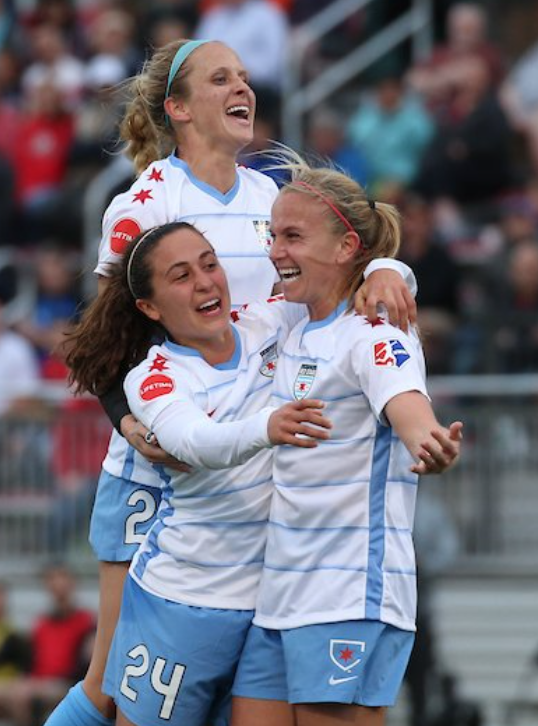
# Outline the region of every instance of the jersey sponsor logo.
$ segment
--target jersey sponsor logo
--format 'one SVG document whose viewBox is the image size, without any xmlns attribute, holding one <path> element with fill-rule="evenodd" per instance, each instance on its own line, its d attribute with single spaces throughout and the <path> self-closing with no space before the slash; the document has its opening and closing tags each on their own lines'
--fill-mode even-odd
<svg viewBox="0 0 538 726">
<path fill-rule="evenodd" d="M 160 372 L 165 371 L 163 370 L 168 370 L 168 360 L 162 354 L 157 354 L 151 363 L 149 370 L 151 372 L 155 371 Z"/>
<path fill-rule="evenodd" d="M 313 364 L 302 364 L 294 383 L 294 396 L 296 400 L 302 400 L 307 396 L 311 389 L 316 375 L 317 365 Z"/>
<path fill-rule="evenodd" d="M 271 248 L 273 239 L 270 230 L 270 224 L 269 220 L 253 220 L 253 224 L 259 241 L 263 249 L 268 254 Z"/>
<path fill-rule="evenodd" d="M 169 376 L 162 374 L 153 374 L 144 379 L 140 386 L 139 393 L 142 400 L 146 401 L 150 401 L 167 394 L 171 393 L 175 389 L 174 381 Z"/>
<path fill-rule="evenodd" d="M 115 223 L 110 236 L 110 244 L 111 250 L 117 254 L 123 254 L 128 244 L 142 232 L 142 228 L 137 221 L 129 218 L 124 218 Z"/>
<path fill-rule="evenodd" d="M 362 659 L 362 655 L 366 649 L 366 642 L 362 641 L 335 639 L 331 639 L 329 645 L 329 654 L 332 662 L 341 670 L 348 673 L 360 663 Z M 344 679 L 349 681 L 349 678 Z"/>
<path fill-rule="evenodd" d="M 400 368 L 410 359 L 410 355 L 406 350 L 402 343 L 398 340 L 386 340 L 373 343 L 373 357 L 374 365 L 378 367 L 391 368 Z"/>
<path fill-rule="evenodd" d="M 277 349 L 277 343 L 275 342 L 260 352 L 260 355 L 262 359 L 262 364 L 259 370 L 262 375 L 269 378 L 273 378 L 275 374 L 278 356 Z"/>
</svg>

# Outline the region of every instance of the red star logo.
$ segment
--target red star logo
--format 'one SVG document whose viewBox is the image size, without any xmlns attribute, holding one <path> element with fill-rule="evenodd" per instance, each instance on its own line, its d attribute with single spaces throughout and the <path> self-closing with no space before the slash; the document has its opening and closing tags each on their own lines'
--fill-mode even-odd
<svg viewBox="0 0 538 726">
<path fill-rule="evenodd" d="M 168 362 L 166 358 L 160 354 L 158 354 L 152 363 L 150 368 L 150 372 L 157 371 L 161 372 L 164 370 L 168 370 Z"/>
<path fill-rule="evenodd" d="M 306 384 L 305 383 L 301 383 L 299 387 L 299 388 L 301 391 L 305 390 L 306 386 Z"/>
<path fill-rule="evenodd" d="M 163 182 L 164 180 L 162 175 L 162 171 L 155 168 L 154 167 L 148 177 L 149 180 L 152 181 Z"/>
<path fill-rule="evenodd" d="M 231 311 L 230 315 L 232 322 L 237 322 L 239 319 L 239 313 L 236 311 Z"/>
<path fill-rule="evenodd" d="M 146 200 L 154 198 L 151 195 L 151 191 L 149 190 L 142 190 L 133 196 L 133 201 L 138 201 L 144 204 Z"/>
<path fill-rule="evenodd" d="M 267 369 L 269 370 L 273 370 L 275 368 L 275 364 L 271 362 L 270 361 L 267 365 Z"/>
<path fill-rule="evenodd" d="M 384 325 L 385 323 L 385 321 L 379 317 L 377 317 L 374 321 L 370 322 L 371 321 L 366 321 L 373 327 L 375 327 L 379 325 Z"/>
<path fill-rule="evenodd" d="M 354 651 L 350 649 L 349 649 L 348 645 L 344 650 L 340 651 L 339 658 L 345 662 L 349 660 L 353 657 Z"/>
</svg>

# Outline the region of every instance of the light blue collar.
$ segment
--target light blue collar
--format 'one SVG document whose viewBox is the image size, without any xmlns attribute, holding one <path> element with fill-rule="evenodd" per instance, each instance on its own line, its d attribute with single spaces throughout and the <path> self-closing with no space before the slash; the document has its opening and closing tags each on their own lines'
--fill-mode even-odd
<svg viewBox="0 0 538 726">
<path fill-rule="evenodd" d="M 316 321 L 311 321 L 307 323 L 303 330 L 303 335 L 306 333 L 319 328 L 325 327 L 331 323 L 342 314 L 346 310 L 347 306 L 347 301 L 343 300 L 326 318 Z"/>
<path fill-rule="evenodd" d="M 237 368 L 241 359 L 242 349 L 241 339 L 237 331 L 233 325 L 232 330 L 234 337 L 234 352 L 229 360 L 212 366 L 214 368 L 221 370 L 232 370 Z M 197 357 L 204 359 L 199 350 L 191 347 L 178 344 L 166 338 L 164 345 L 174 353 L 184 356 Z"/>
<path fill-rule="evenodd" d="M 201 180 L 196 177 L 188 165 L 185 161 L 172 154 L 169 156 L 169 160 L 172 165 L 181 168 L 194 186 L 226 206 L 234 200 L 239 190 L 240 184 L 240 176 L 236 173 L 234 185 L 224 194 L 214 187 Z"/>
</svg>

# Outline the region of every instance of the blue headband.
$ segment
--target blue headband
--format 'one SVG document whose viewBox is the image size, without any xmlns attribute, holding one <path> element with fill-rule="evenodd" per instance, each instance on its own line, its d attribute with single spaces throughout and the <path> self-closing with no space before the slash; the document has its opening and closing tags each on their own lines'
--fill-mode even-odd
<svg viewBox="0 0 538 726">
<path fill-rule="evenodd" d="M 165 100 L 169 97 L 171 85 L 182 65 L 192 52 L 201 45 L 212 41 L 209 40 L 200 39 L 202 40 L 190 40 L 180 47 L 176 53 L 171 64 L 168 76 L 168 80 L 166 89 Z"/>
</svg>

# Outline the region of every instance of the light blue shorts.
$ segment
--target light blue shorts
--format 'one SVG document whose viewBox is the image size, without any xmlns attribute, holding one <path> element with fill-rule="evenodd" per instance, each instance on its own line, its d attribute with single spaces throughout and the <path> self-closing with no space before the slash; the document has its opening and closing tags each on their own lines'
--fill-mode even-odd
<svg viewBox="0 0 538 726">
<path fill-rule="evenodd" d="M 314 625 L 279 631 L 252 626 L 240 662 L 233 688 L 233 695 L 250 698 L 288 701 L 295 704 L 306 703 L 329 703 L 356 704 L 373 707 L 394 705 L 403 679 L 414 641 L 414 634 L 377 621 L 364 620 Z"/>
<path fill-rule="evenodd" d="M 145 535 L 153 523 L 161 499 L 162 489 L 138 484 L 101 470 L 90 525 L 89 540 L 98 561 L 119 562 L 131 561 Z"/>
<path fill-rule="evenodd" d="M 118 707 L 127 718 L 138 726 L 165 724 L 172 726 L 228 726 L 231 702 L 231 690 L 237 666 L 253 616 L 253 610 L 244 611 L 191 607 L 157 597 L 142 589 L 130 576 L 126 578 L 121 611 L 108 660 L 102 690 L 114 699 Z"/>
</svg>

